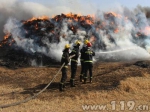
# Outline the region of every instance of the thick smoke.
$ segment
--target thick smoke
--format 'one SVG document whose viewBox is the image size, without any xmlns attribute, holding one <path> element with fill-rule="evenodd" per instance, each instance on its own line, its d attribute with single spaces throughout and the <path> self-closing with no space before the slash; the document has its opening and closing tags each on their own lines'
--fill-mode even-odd
<svg viewBox="0 0 150 112">
<path fill-rule="evenodd" d="M 29 53 L 33 53 L 38 52 L 48 56 L 56 60 L 60 60 L 63 48 L 66 43 L 70 43 L 72 44 L 75 40 L 79 39 L 79 40 L 83 41 L 86 35 L 93 44 L 93 48 L 97 54 L 95 58 L 98 60 L 113 60 L 117 61 L 121 60 L 126 60 L 130 61 L 133 60 L 146 59 L 150 58 L 150 56 L 148 52 L 150 47 L 150 31 L 149 8 L 143 8 L 139 6 L 134 10 L 129 10 L 128 8 L 119 6 L 109 12 L 108 11 L 92 9 L 91 5 L 87 5 L 83 7 L 79 1 L 75 2 L 71 1 L 67 3 L 63 1 L 59 0 L 59 5 L 54 4 L 54 6 L 48 7 L 51 5 L 44 6 L 36 3 L 28 2 L 20 2 L 16 0 L 13 0 L 7 4 L 8 1 L 6 0 L 6 2 L 2 2 L 0 6 L 0 13 L 5 16 L 0 20 L 0 24 L 4 27 L 4 33 L 11 33 L 12 37 L 16 41 L 16 45 L 24 50 Z M 90 14 L 95 14 L 94 20 L 94 24 L 90 24 L 90 28 L 84 28 L 80 26 L 75 33 L 67 27 L 72 23 L 75 27 L 78 23 L 74 22 L 64 19 L 61 23 L 61 25 L 55 21 L 55 22 L 50 19 L 48 20 L 54 23 L 55 27 L 54 31 L 59 33 L 60 43 L 55 42 L 55 37 L 51 45 L 47 37 L 53 36 L 52 32 L 47 33 L 46 36 L 41 39 L 42 43 L 48 47 L 40 46 L 34 41 L 39 37 L 35 36 L 31 38 L 25 38 L 25 36 L 22 32 L 22 24 L 19 20 L 25 20 L 34 16 L 35 17 L 46 15 L 50 17 L 51 16 L 56 14 L 67 13 L 69 12 L 85 14 L 89 13 Z M 41 31 L 45 31 L 45 29 L 41 29 Z M 7 24 L 2 25 L 2 22 Z M 44 23 L 39 23 L 44 26 Z M 6 22 L 7 19 L 7 23 Z"/>
<path fill-rule="evenodd" d="M 45 15 L 51 17 L 58 14 L 71 12 L 74 13 L 87 14 L 87 12 L 91 14 L 94 13 L 93 8 L 90 4 L 84 5 L 85 7 L 81 6 L 81 4 L 79 0 L 74 1 L 72 0 L 71 0 L 67 2 L 63 0 L 60 0 L 54 1 L 50 4 L 47 4 L 47 6 L 45 6 L 41 4 L 33 2 L 28 2 L 17 0 L 0 0 L 0 30 L 0 40 L 2 40 L 4 36 L 3 28 L 5 23 L 7 22 L 8 18 L 13 17 L 11 18 L 16 18 L 18 20 L 26 20 L 33 17 L 37 17 Z M 86 7 L 87 9 L 82 9 Z"/>
<path fill-rule="evenodd" d="M 1 14 L 0 19 L 0 30 L 1 28 L 0 33 L 0 40 L 2 40 L 4 36 L 3 29 L 4 25 L 9 17 L 13 17 L 19 19 L 28 19 L 26 18 L 34 16 L 30 13 L 30 10 L 29 12 L 25 11 L 26 10 L 22 8 L 20 3 L 15 0 L 10 0 L 12 1 L 8 0 L 1 0 L 0 3 L 0 16 Z"/>
<path fill-rule="evenodd" d="M 108 29 L 106 28 L 110 37 L 113 37 L 115 44 L 110 43 L 110 39 L 108 40 L 104 34 L 100 32 L 100 36 L 105 43 L 106 45 L 107 52 L 103 52 L 101 51 L 96 53 L 98 54 L 96 58 L 103 60 L 107 60 L 112 61 L 112 60 L 116 61 L 120 61 L 124 60 L 127 61 L 135 60 L 148 59 L 150 58 L 149 51 L 150 45 L 149 47 L 150 37 L 150 25 L 150 21 L 148 17 L 147 19 L 148 8 L 143 8 L 139 6 L 133 11 L 128 9 L 129 8 L 124 7 L 118 8 L 121 10 L 114 10 L 118 17 L 114 19 L 114 18 L 109 19 L 105 20 L 103 16 L 100 15 L 104 15 L 103 14 L 99 12 L 99 14 L 97 18 L 105 22 Z M 111 29 L 113 26 L 115 30 L 116 27 L 118 31 L 116 31 L 117 33 L 112 32 Z M 112 23 L 116 25 L 112 25 L 111 25 L 111 24 L 110 22 L 114 22 Z M 112 26 L 110 27 L 109 27 L 109 25 L 110 25 Z"/>
</svg>

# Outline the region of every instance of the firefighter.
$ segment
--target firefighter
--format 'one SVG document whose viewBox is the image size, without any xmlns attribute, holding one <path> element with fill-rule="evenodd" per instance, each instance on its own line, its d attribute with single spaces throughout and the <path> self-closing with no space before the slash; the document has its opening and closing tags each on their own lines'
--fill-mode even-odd
<svg viewBox="0 0 150 112">
<path fill-rule="evenodd" d="M 83 55 L 84 61 L 84 70 L 85 68 L 84 75 L 84 84 L 86 84 L 87 78 L 87 73 L 89 70 L 90 78 L 90 83 L 92 83 L 92 75 L 93 61 L 93 56 L 95 56 L 95 52 L 91 50 L 91 47 L 92 45 L 89 41 L 87 44 L 87 47 Z"/>
<path fill-rule="evenodd" d="M 82 82 L 84 74 L 84 60 L 83 55 L 85 50 L 87 46 L 87 43 L 90 42 L 86 39 L 84 42 L 84 44 L 81 50 L 80 49 L 81 56 L 80 57 L 81 69 L 80 78 L 80 82 Z"/>
<path fill-rule="evenodd" d="M 62 66 L 64 62 L 65 64 L 61 70 L 62 71 L 62 75 L 61 80 L 59 85 L 59 89 L 60 91 L 64 91 L 65 83 L 65 82 L 67 78 L 67 72 L 69 60 L 69 53 L 70 45 L 68 44 L 66 44 L 64 49 L 63 52 L 61 60 L 61 64 Z"/>
<path fill-rule="evenodd" d="M 69 54 L 72 55 L 76 55 L 72 58 L 71 59 L 71 72 L 70 85 L 71 87 L 75 87 L 75 77 L 77 68 L 79 53 L 79 47 L 81 42 L 77 40 L 74 45 L 74 47 L 71 53 Z"/>
</svg>

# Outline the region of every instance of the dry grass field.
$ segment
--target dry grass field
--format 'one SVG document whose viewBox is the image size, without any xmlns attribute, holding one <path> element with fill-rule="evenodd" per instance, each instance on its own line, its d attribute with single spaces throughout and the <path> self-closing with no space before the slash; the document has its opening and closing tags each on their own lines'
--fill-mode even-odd
<svg viewBox="0 0 150 112">
<path fill-rule="evenodd" d="M 68 72 L 67 84 L 65 92 L 59 92 L 58 87 L 59 81 L 61 76 L 61 72 L 56 79 L 48 88 L 48 89 L 34 99 L 29 101 L 30 102 L 23 103 L 19 105 L 0 109 L 1 112 L 82 112 L 87 111 L 83 109 L 83 105 L 107 105 L 108 111 L 107 109 L 101 110 L 98 108 L 92 110 L 91 108 L 87 112 L 95 112 L 100 111 L 105 112 L 109 112 L 113 111 L 114 112 L 118 111 L 131 112 L 150 112 L 150 68 L 148 67 L 143 68 L 143 67 L 134 65 L 134 62 L 127 63 L 123 62 L 102 62 L 94 64 L 93 73 L 93 80 L 92 84 L 88 83 L 83 85 L 80 81 L 79 83 L 80 66 L 78 67 L 78 71 L 76 77 L 76 87 L 72 88 L 69 86 L 70 72 L 70 68 Z M 35 94 L 45 87 L 48 84 L 59 69 L 59 67 L 34 67 L 13 69 L 9 69 L 4 67 L 0 67 L 0 105 L 13 103 L 22 100 Z M 142 108 L 136 108 L 140 105 L 143 105 Z M 131 106 L 134 101 L 134 106 L 132 109 Z M 144 108 L 145 105 L 149 105 L 149 107 Z M 145 63 L 150 63 L 149 61 L 145 61 Z M 115 106 L 114 102 L 115 100 Z"/>
</svg>

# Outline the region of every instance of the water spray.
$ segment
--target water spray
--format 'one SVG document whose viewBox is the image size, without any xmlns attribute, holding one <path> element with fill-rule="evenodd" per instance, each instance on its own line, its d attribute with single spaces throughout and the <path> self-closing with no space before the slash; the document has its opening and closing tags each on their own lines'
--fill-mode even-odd
<svg viewBox="0 0 150 112">
<path fill-rule="evenodd" d="M 111 51 L 101 52 L 95 52 L 98 54 L 103 54 L 114 53 L 124 51 L 130 50 L 139 49 L 136 47 L 131 47 L 133 48 L 123 49 Z"/>
</svg>

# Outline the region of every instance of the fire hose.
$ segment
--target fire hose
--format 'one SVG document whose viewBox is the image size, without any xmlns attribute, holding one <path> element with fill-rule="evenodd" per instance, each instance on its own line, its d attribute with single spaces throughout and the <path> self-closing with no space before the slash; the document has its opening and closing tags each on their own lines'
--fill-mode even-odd
<svg viewBox="0 0 150 112">
<path fill-rule="evenodd" d="M 65 63 L 64 62 L 58 71 L 54 76 L 50 82 L 40 91 L 34 95 L 25 99 L 14 103 L 2 105 L 0 105 L 0 108 L 5 108 L 18 105 L 22 103 L 25 103 L 35 98 L 40 94 L 46 90 L 51 84 L 55 79 L 63 67 L 64 67 Z M 76 55 L 73 55 L 68 58 L 70 59 Z"/>
</svg>

